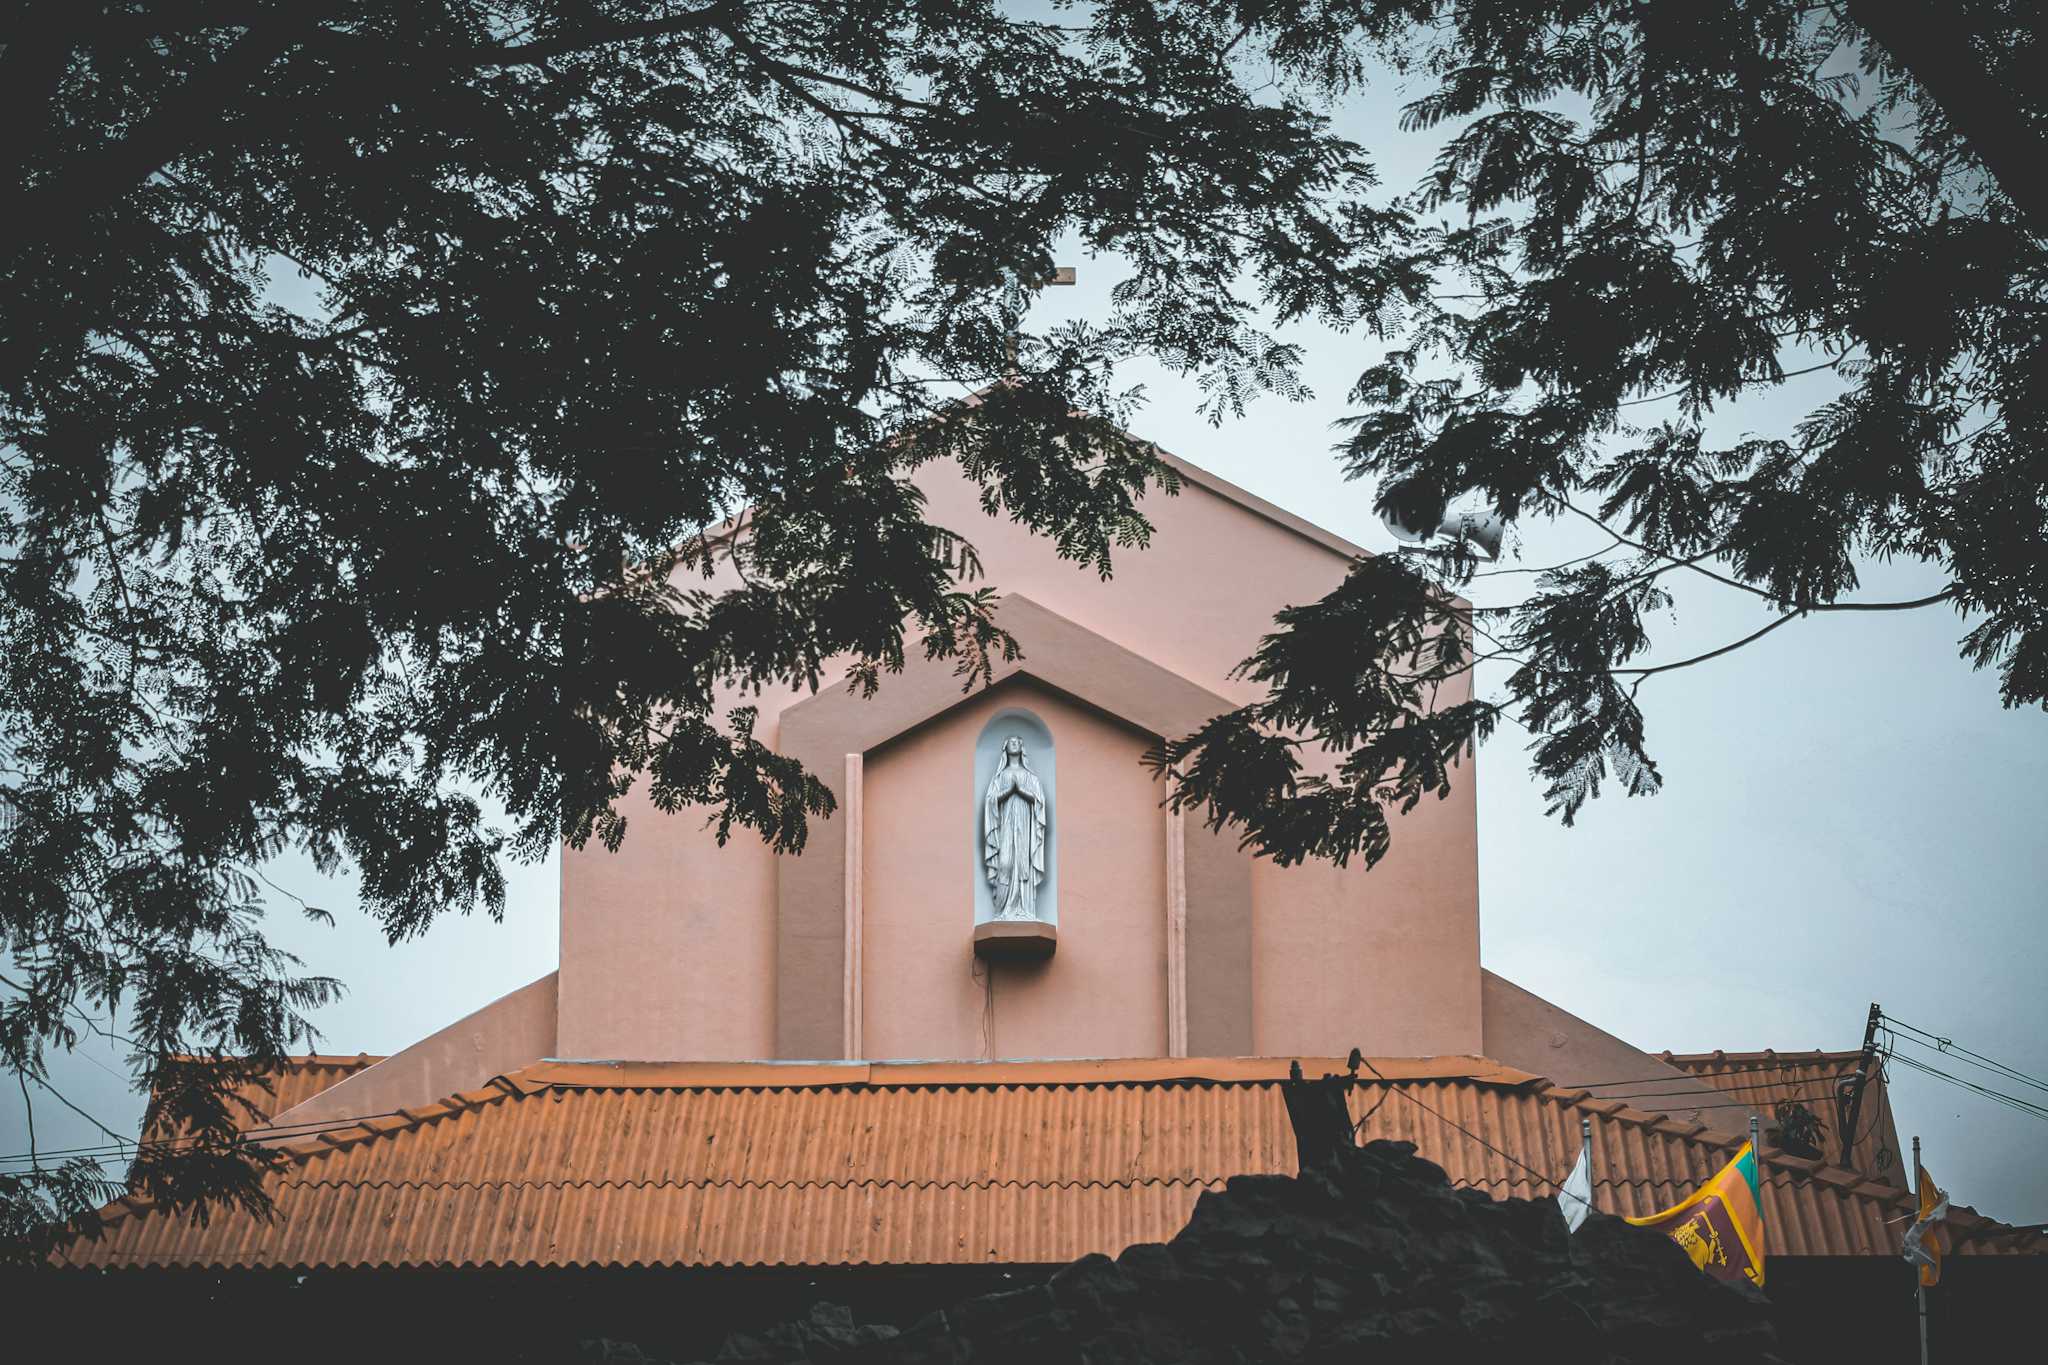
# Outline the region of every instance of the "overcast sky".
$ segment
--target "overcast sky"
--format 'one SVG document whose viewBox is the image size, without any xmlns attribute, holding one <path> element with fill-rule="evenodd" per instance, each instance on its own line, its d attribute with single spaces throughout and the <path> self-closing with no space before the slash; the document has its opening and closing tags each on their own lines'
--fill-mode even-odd
<svg viewBox="0 0 2048 1365">
<path fill-rule="evenodd" d="M 1500 974 L 1647 1050 L 1854 1049 L 1869 1004 L 2038 1076 L 2048 1075 L 2048 1032 L 2040 1022 L 2041 965 L 2048 947 L 2041 892 L 2048 860 L 2039 787 L 2048 769 L 2048 716 L 2000 709 L 1994 675 L 1972 672 L 1955 653 L 1965 624 L 1947 607 L 1909 613 L 1843 614 L 1798 622 L 1720 661 L 1652 679 L 1643 689 L 1652 751 L 1667 778 L 1664 794 L 1643 800 L 1604 795 L 1568 830 L 1546 816 L 1514 727 L 1505 727 L 1478 759 L 1483 963 Z M 324 884 L 304 864 L 287 860 L 270 873 L 283 887 L 338 912 L 331 930 L 280 915 L 274 936 L 350 987 L 344 1000 L 318 1013 L 325 1051 L 390 1053 L 556 966 L 558 863 L 514 870 L 505 923 L 455 919 L 393 949 L 353 907 L 348 883 Z M 1302 329 L 1311 401 L 1268 400 L 1219 427 L 1198 418 L 1193 387 L 1158 373 L 1131 372 L 1150 389 L 1140 435 L 1372 550 L 1393 545 L 1370 511 L 1370 488 L 1343 482 L 1330 449 L 1350 382 L 1385 349 L 1381 342 Z M 2009 1222 L 2048 1222 L 2048 1174 L 2041 1121 L 1895 1067 L 1892 1093 L 1902 1141 L 1923 1135 L 1929 1169 L 1959 1200 Z M 1768 620 L 1761 602 L 1702 580 L 1671 576 L 1679 601 L 1651 662 L 1682 658 L 1736 639 Z M 95 1045 L 53 1065 L 64 1094 L 114 1129 L 132 1133 L 140 1115 L 116 1047 Z M 1390 185 L 1413 183 L 1430 146 L 1395 130 L 1398 90 L 1380 86 L 1347 109 L 1346 130 L 1381 161 Z M 1720 414 L 1717 433 L 1779 434 L 1831 390 L 1823 374 Z M 1502 567 L 1542 565 L 1596 550 L 1603 538 L 1585 525 L 1526 525 Z M 1082 259 L 1077 287 L 1048 291 L 1034 321 L 1106 314 L 1116 264 Z M 1939 589 L 1940 579 L 1917 566 L 1864 565 L 1861 598 L 1903 600 Z M 89 1124 L 39 1093 L 36 1135 L 44 1151 L 96 1141 Z M 21 1098 L 0 1095 L 0 1153 L 27 1147 Z M 1471 594 L 1482 604 L 1514 600 L 1529 576 L 1489 578 Z M 1497 694 L 1505 670 L 1481 670 L 1480 690 Z"/>
</svg>

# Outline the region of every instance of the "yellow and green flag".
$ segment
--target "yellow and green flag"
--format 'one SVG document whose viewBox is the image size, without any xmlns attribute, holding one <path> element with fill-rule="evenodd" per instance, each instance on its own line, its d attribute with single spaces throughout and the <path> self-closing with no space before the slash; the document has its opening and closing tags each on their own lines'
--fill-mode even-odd
<svg viewBox="0 0 2048 1365">
<path fill-rule="evenodd" d="M 1666 1232 L 1690 1257 L 1697 1268 L 1718 1279 L 1744 1282 L 1760 1288 L 1764 1282 L 1763 1228 L 1756 1156 L 1753 1145 L 1746 1142 L 1731 1162 L 1703 1186 L 1674 1207 L 1659 1213 L 1625 1219 L 1630 1223 Z"/>
</svg>

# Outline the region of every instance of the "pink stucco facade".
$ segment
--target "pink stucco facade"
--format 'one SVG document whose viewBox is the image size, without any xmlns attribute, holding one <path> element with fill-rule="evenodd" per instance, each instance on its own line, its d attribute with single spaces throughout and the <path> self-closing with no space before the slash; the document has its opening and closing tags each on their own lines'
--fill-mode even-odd
<svg viewBox="0 0 2048 1365">
<path fill-rule="evenodd" d="M 628 834 L 617 855 L 594 843 L 583 850 L 563 850 L 560 925 L 560 1056 L 731 1060 L 775 1057 L 774 1014 L 776 982 L 775 857 L 745 831 L 721 849 L 700 815 L 663 815 L 638 789 L 621 802 L 629 820 Z"/>
<path fill-rule="evenodd" d="M 1055 733 L 1060 765 L 1060 945 L 1049 963 L 979 965 L 971 950 L 967 771 L 979 728 L 1004 699 L 996 694 L 910 705 L 901 698 L 931 685 L 915 662 L 866 713 L 800 694 L 759 698 L 761 735 L 803 759 L 837 791 L 843 810 L 796 868 L 745 834 L 718 848 L 698 815 L 663 816 L 636 793 L 625 800 L 630 830 L 617 853 L 595 845 L 564 853 L 558 1050 L 562 1056 L 732 1060 L 777 1057 L 1047 1057 L 1165 1055 L 1191 1036 L 1232 1052 L 1340 1054 L 1357 1044 L 1379 1054 L 1477 1053 L 1482 1048 L 1475 809 L 1469 772 L 1450 797 L 1410 814 L 1380 867 L 1279 867 L 1241 853 L 1195 825 L 1192 854 L 1170 837 L 1160 788 L 1138 761 L 1147 744 L 1256 695 L 1233 671 L 1286 605 L 1318 598 L 1340 580 L 1357 549 L 1188 466 L 1181 493 L 1149 498 L 1153 544 L 1121 555 L 1110 581 L 1057 558 L 1048 542 L 982 512 L 971 483 L 936 465 L 919 475 L 934 521 L 963 532 L 976 544 L 987 582 L 1053 623 L 998 692 L 1019 693 Z M 1178 686 L 1188 698 L 1150 709 L 1146 700 Z"/>
<path fill-rule="evenodd" d="M 862 880 L 862 1033 L 869 1058 L 1125 1057 L 1166 1055 L 1166 826 L 1157 785 L 1139 761 L 1148 737 L 1024 679 L 983 694 L 867 756 L 864 766 Z M 1056 956 L 1039 964 L 984 963 L 971 952 L 971 867 L 966 815 L 975 738 L 996 710 L 1026 708 L 1043 720 L 1059 742 L 1060 942 Z"/>
<path fill-rule="evenodd" d="M 914 662 L 869 701 L 841 689 L 732 699 L 758 707 L 757 735 L 831 784 L 841 804 L 799 857 L 777 857 L 744 830 L 720 848 L 699 812 L 663 815 L 636 789 L 620 803 L 629 831 L 616 853 L 597 845 L 563 851 L 559 970 L 336 1086 L 324 1105 L 391 1110 L 477 1087 L 538 1057 L 666 1061 L 1135 1057 L 1342 1056 L 1354 1045 L 1377 1057 L 1483 1054 L 1556 1078 L 1661 1075 L 1658 1061 L 1480 968 L 1475 772 L 1462 772 L 1451 796 L 1399 817 L 1392 853 L 1377 867 L 1279 866 L 1240 851 L 1233 836 L 1163 810 L 1164 790 L 1139 760 L 1153 739 L 1186 733 L 1256 693 L 1232 672 L 1287 605 L 1321 597 L 1363 551 L 1178 461 L 1182 493 L 1148 499 L 1153 544 L 1120 555 L 1111 581 L 1058 559 L 1046 542 L 985 514 L 958 472 L 933 465 L 918 475 L 933 518 L 974 541 L 1001 620 L 1025 649 L 987 688 L 964 695 L 948 667 Z M 977 746 L 1013 715 L 1029 716 L 1052 807 L 1057 952 L 1044 961 L 985 961 L 975 955 Z"/>
</svg>

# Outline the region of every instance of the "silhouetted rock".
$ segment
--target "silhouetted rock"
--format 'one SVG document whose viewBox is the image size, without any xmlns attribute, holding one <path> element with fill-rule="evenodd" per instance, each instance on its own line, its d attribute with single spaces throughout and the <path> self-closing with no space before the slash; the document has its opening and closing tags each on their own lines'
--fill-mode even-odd
<svg viewBox="0 0 2048 1365">
<path fill-rule="evenodd" d="M 1301 1177 L 1245 1176 L 1201 1197 L 1185 1229 L 1170 1243 L 1132 1246 L 1115 1260 L 1092 1254 L 1056 1272 L 1046 1284 L 970 1299 L 903 1330 L 856 1326 L 844 1310 L 816 1307 L 807 1318 L 725 1343 L 719 1360 L 884 1365 L 1152 1365 L 1269 1361 L 1324 1365 L 1362 1361 L 1501 1362 L 1543 1359 L 1735 1365 L 1776 1360 L 1767 1304 L 1760 1295 L 1702 1276 L 1666 1236 L 1595 1214 L 1575 1237 L 1568 1234 L 1553 1201 L 1497 1200 L 1450 1186 L 1441 1168 L 1415 1156 L 1412 1144 L 1378 1142 L 1341 1151 Z"/>
</svg>

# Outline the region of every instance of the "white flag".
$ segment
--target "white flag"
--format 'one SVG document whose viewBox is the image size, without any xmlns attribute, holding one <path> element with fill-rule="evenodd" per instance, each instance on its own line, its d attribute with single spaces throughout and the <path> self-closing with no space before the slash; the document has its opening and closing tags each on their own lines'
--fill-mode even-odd
<svg viewBox="0 0 2048 1365">
<path fill-rule="evenodd" d="M 1590 1161 L 1590 1143 L 1582 1146 L 1578 1161 L 1560 1189 L 1558 1201 L 1568 1228 L 1572 1232 L 1576 1232 L 1591 1212 L 1592 1180 Z"/>
</svg>

